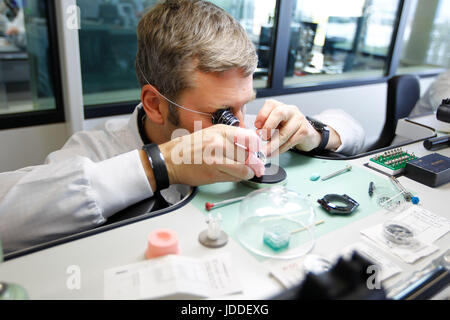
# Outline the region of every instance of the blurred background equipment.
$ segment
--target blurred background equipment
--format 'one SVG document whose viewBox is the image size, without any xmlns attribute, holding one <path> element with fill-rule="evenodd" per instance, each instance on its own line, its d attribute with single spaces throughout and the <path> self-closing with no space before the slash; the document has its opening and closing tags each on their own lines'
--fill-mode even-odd
<svg viewBox="0 0 450 320">
<path fill-rule="evenodd" d="M 334 266 L 329 270 L 320 274 L 308 273 L 304 281 L 296 287 L 292 288 L 281 294 L 272 298 L 278 300 L 386 300 L 386 293 L 383 287 L 373 280 L 374 272 L 370 267 L 374 265 L 372 263 L 355 252 L 348 261 L 341 257 Z"/>
</svg>

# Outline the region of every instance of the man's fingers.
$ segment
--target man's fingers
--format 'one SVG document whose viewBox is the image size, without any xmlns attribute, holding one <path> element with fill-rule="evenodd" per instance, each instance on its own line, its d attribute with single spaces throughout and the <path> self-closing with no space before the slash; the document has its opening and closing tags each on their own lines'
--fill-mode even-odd
<svg viewBox="0 0 450 320">
<path fill-rule="evenodd" d="M 254 153 L 250 153 L 248 158 L 245 164 L 251 168 L 256 176 L 259 177 L 261 177 L 265 172 L 265 165 Z"/>
<path fill-rule="evenodd" d="M 280 103 L 274 100 L 270 99 L 266 101 L 261 109 L 258 113 L 254 124 L 257 129 L 262 129 L 267 119 L 271 113 L 273 109 L 275 109 Z"/>
<path fill-rule="evenodd" d="M 237 128 L 233 140 L 232 140 L 234 144 L 238 147 L 240 147 L 245 149 L 250 153 L 259 151 L 261 148 L 262 141 L 254 131 L 249 129 Z M 230 141 L 230 139 L 226 140 Z"/>
<path fill-rule="evenodd" d="M 221 172 L 236 179 L 239 181 L 252 179 L 253 178 L 255 174 L 254 174 L 253 170 L 244 164 L 242 164 L 235 162 L 236 163 L 220 165 L 221 166 L 217 169 Z"/>
<path fill-rule="evenodd" d="M 227 140 L 226 150 L 231 150 L 234 146 L 235 150 L 234 154 L 228 152 L 225 154 L 226 158 L 223 163 L 229 164 L 233 162 L 233 163 L 244 164 L 248 166 L 253 171 L 255 175 L 259 177 L 263 175 L 265 170 L 264 164 L 255 154 L 255 152 L 248 152 L 243 149 L 230 144 Z"/>
</svg>

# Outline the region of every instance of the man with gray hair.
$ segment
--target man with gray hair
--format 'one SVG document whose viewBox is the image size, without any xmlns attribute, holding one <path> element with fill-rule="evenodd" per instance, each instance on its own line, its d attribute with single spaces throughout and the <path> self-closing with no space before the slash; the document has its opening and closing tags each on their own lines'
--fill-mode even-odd
<svg viewBox="0 0 450 320">
<path fill-rule="evenodd" d="M 270 99 L 263 105 L 254 122 L 260 137 L 252 130 L 244 128 L 245 105 L 255 98 L 252 75 L 256 68 L 257 60 L 255 49 L 241 25 L 222 9 L 207 1 L 193 0 L 170 0 L 157 5 L 143 16 L 138 27 L 138 49 L 136 61 L 136 71 L 141 87 L 141 102 L 128 120 L 109 120 L 96 130 L 75 133 L 62 149 L 50 154 L 43 165 L 0 174 L 0 233 L 6 252 L 16 250 L 101 225 L 115 213 L 135 203 L 155 195 L 161 195 L 169 204 L 179 201 L 179 189 L 186 185 L 196 186 L 218 182 L 247 180 L 265 173 L 265 165 L 257 156 L 258 152 L 273 156 L 294 147 L 306 151 L 326 149 L 349 153 L 362 143 L 358 124 L 341 113 L 322 115 L 319 120 L 326 120 L 329 128 L 316 129 L 319 122 L 307 119 L 296 106 L 289 106 Z M 240 127 L 213 123 L 213 115 L 225 110 L 239 121 Z M 262 147 L 260 136 L 269 142 Z"/>
</svg>

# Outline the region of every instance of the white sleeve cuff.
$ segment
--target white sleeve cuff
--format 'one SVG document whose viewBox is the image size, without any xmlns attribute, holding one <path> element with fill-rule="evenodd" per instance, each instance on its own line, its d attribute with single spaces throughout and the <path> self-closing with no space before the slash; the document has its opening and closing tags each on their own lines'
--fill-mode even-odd
<svg viewBox="0 0 450 320">
<path fill-rule="evenodd" d="M 113 214 L 129 206 L 152 196 L 153 192 L 144 170 L 139 154 L 138 149 L 100 162 L 96 163 L 89 174 L 92 188 L 97 196 L 96 200 L 100 208 L 105 219 L 109 218 Z"/>
<path fill-rule="evenodd" d="M 364 130 L 358 121 L 342 110 L 338 109 L 329 109 L 313 117 L 334 129 L 340 137 L 341 141 L 341 145 L 335 152 L 347 155 L 353 155 L 359 153 L 364 146 L 365 138 L 365 134 Z"/>
</svg>

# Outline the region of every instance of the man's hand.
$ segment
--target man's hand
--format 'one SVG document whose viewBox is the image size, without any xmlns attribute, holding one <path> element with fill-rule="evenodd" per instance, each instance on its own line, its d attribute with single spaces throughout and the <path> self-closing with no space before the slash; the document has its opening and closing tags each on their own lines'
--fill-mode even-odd
<svg viewBox="0 0 450 320">
<path fill-rule="evenodd" d="M 15 36 L 19 34 L 19 31 L 17 27 L 12 27 L 10 28 L 6 31 L 5 32 L 6 35 L 9 36 Z"/>
<path fill-rule="evenodd" d="M 159 146 L 165 160 L 171 184 L 184 184 L 194 186 L 209 184 L 217 182 L 236 182 L 250 179 L 254 177 L 263 175 L 265 170 L 264 163 L 253 154 L 261 149 L 261 140 L 253 131 L 245 129 L 222 125 L 217 125 L 196 132 L 192 134 L 177 138 L 170 141 Z M 152 173 L 146 170 L 147 175 L 153 188 Z M 237 147 L 234 143 L 237 143 L 243 147 Z"/>
<path fill-rule="evenodd" d="M 264 140 L 270 140 L 266 146 L 265 152 L 269 156 L 279 153 L 280 154 L 295 146 L 300 150 L 308 152 L 318 147 L 321 141 L 321 134 L 315 130 L 303 114 L 299 110 L 296 106 L 290 105 L 286 105 L 280 102 L 273 100 L 267 100 L 263 107 L 258 114 L 255 122 L 255 126 L 261 134 Z M 332 150 L 337 149 L 341 144 L 339 136 L 334 129 L 330 128 L 330 138 L 326 148 Z"/>
</svg>

